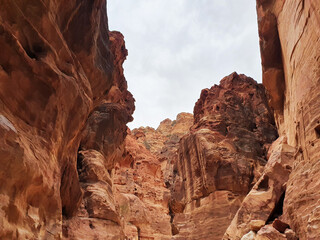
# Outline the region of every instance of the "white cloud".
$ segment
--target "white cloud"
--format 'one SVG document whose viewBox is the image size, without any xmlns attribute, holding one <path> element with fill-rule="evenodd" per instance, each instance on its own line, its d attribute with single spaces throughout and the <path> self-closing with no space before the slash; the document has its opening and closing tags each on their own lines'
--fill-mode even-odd
<svg viewBox="0 0 320 240">
<path fill-rule="evenodd" d="M 120 31 L 124 34 L 129 55 L 124 65 L 125 73 L 129 88 L 136 100 L 136 110 L 134 114 L 135 120 L 128 125 L 133 128 L 146 125 L 157 127 L 160 121 L 168 117 L 173 119 L 181 111 L 192 112 L 195 103 L 200 95 L 201 89 L 208 88 L 217 83 L 225 76 L 234 71 L 248 75 L 261 82 L 261 71 L 259 51 L 255 1 L 249 0 L 158 0 L 108 0 L 109 29 Z"/>
</svg>

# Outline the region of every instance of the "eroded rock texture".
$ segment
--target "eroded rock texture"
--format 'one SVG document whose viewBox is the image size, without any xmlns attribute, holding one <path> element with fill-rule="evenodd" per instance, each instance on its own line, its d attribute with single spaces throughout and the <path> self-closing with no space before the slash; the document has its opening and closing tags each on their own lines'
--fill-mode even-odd
<svg viewBox="0 0 320 240">
<path fill-rule="evenodd" d="M 108 31 L 105 1 L 16 1 L 0 0 L 0 43 L 1 47 L 0 62 L 0 219 L 0 239 L 62 239 L 62 225 L 64 225 L 64 237 L 72 239 L 108 239 L 113 237 L 99 231 L 99 229 L 112 229 L 116 239 L 121 238 L 121 232 L 118 228 L 119 218 L 116 213 L 112 194 L 110 174 L 114 164 L 122 154 L 127 122 L 131 120 L 131 115 L 134 109 L 133 99 L 127 88 L 121 65 L 126 56 L 122 34 L 114 33 L 109 35 Z"/>
<path fill-rule="evenodd" d="M 115 198 L 120 211 L 121 223 L 123 227 L 125 235 L 128 239 L 171 239 L 172 234 L 171 225 L 171 217 L 168 205 L 170 198 L 170 192 L 167 188 L 172 177 L 172 162 L 175 157 L 180 138 L 189 131 L 193 121 L 193 114 L 180 113 L 174 121 L 167 119 L 162 122 L 156 130 L 150 127 L 135 129 L 126 137 L 126 153 L 124 158 L 116 165 L 114 177 Z"/>
<path fill-rule="evenodd" d="M 174 176 L 173 168 L 178 156 L 177 152 L 179 145 L 180 140 L 185 134 L 189 133 L 191 127 L 193 123 L 193 115 L 189 113 L 179 113 L 175 120 L 166 119 L 162 121 L 156 130 L 152 128 L 148 127 L 142 127 L 133 130 L 133 134 L 136 136 L 137 140 L 141 143 L 152 153 L 158 158 L 161 163 L 161 167 L 164 175 L 164 180 L 167 187 L 170 187 L 173 183 L 173 174 Z"/>
<path fill-rule="evenodd" d="M 0 229 L 0 239 L 233 239 L 319 239 L 320 233 L 320 169 L 319 165 L 320 123 L 319 63 L 320 49 L 320 2 L 308 0 L 287 1 L 279 0 L 257 0 L 257 8 L 264 84 L 269 96 L 269 107 L 264 87 L 248 77 L 234 73 L 222 80 L 220 85 L 203 90 L 194 110 L 194 116 L 182 112 L 174 122 L 166 118 L 157 129 L 147 128 L 134 129 L 127 137 L 126 123 L 132 119 L 134 100 L 128 90 L 121 66 L 127 55 L 122 34 L 115 32 L 108 32 L 105 0 L 79 1 L 72 0 L 66 1 L 18 1 L 0 0 Z M 273 118 L 273 112 L 280 136 L 277 141 L 272 142 L 278 137 Z"/>
<path fill-rule="evenodd" d="M 283 80 L 274 77 L 270 77 L 265 73 L 268 68 L 268 60 L 263 64 L 264 72 L 264 85 L 269 85 L 284 86 L 281 92 L 283 100 L 281 109 L 277 112 L 276 116 L 277 122 L 281 135 L 286 136 L 288 140 L 288 144 L 295 147 L 297 151 L 294 158 L 293 169 L 288 181 L 287 186 L 283 209 L 285 218 L 290 226 L 298 235 L 300 239 L 317 239 L 320 235 L 320 216 L 319 212 L 320 186 L 319 175 L 320 177 L 319 156 L 320 97 L 319 86 L 320 72 L 319 67 L 320 45 L 319 41 L 320 33 L 319 29 L 320 9 L 320 1 L 300 1 L 268 1 L 264 3 L 259 1 L 257 2 L 259 21 L 259 29 L 262 43 L 262 59 L 266 54 L 263 48 L 263 42 L 273 41 L 263 38 L 267 34 L 261 23 L 269 18 L 268 15 L 273 16 L 277 23 L 276 25 L 270 25 L 269 30 L 278 32 L 281 49 L 270 43 L 272 51 L 282 56 L 282 67 L 284 74 Z M 276 95 L 271 89 L 270 94 L 273 99 Z"/>
<path fill-rule="evenodd" d="M 233 240 L 239 240 L 251 230 L 257 232 L 264 227 L 267 223 L 274 223 L 272 224 L 281 231 L 272 230 L 279 233 L 285 231 L 289 226 L 276 218 L 282 217 L 282 207 L 285 191 L 286 183 L 292 170 L 293 158 L 295 152 L 295 148 L 288 145 L 286 139 L 283 137 L 279 137 L 272 145 L 269 150 L 269 154 L 268 161 L 265 167 L 262 175 L 258 181 L 244 199 L 232 222 L 228 228 L 224 237 L 224 239 Z M 270 238 L 274 240 L 279 238 Z"/>
<path fill-rule="evenodd" d="M 194 109 L 194 123 L 190 132 L 181 139 L 176 163 L 173 170 L 174 184 L 170 187 L 171 193 L 170 209 L 173 217 L 172 226 L 173 239 L 221 239 L 224 233 L 238 209 L 243 199 L 259 178 L 266 163 L 266 153 L 270 145 L 277 137 L 277 132 L 274 125 L 272 113 L 268 106 L 264 87 L 246 76 L 234 73 L 222 79 L 220 85 L 216 85 L 209 89 L 204 89 Z"/>
<path fill-rule="evenodd" d="M 168 206 L 169 192 L 165 186 L 159 160 L 142 145 L 137 142 L 134 136 L 129 135 L 126 139 L 127 157 L 117 165 L 115 172 L 115 177 L 114 181 L 116 194 L 116 200 L 119 206 L 120 212 L 124 226 L 125 235 L 130 239 L 170 239 L 171 234 L 170 221 Z"/>
<path fill-rule="evenodd" d="M 256 187 L 250 192 L 225 236 L 231 236 L 231 239 L 239 239 L 250 227 L 245 223 L 254 218 L 266 221 L 267 225 L 259 230 L 257 235 L 267 236 L 271 239 L 319 239 L 320 233 L 320 223 L 319 204 L 320 194 L 319 187 L 320 183 L 319 151 L 320 107 L 319 84 L 320 75 L 319 60 L 320 53 L 319 46 L 320 31 L 319 33 L 320 2 L 307 0 L 291 1 L 283 1 L 273 0 L 267 1 L 257 0 L 257 6 L 261 53 L 263 72 L 263 83 L 270 94 L 270 106 L 274 109 L 276 121 L 280 136 L 284 141 L 278 141 L 274 143 L 274 149 L 278 148 L 280 155 L 274 159 L 271 154 L 265 176 L 270 176 L 265 193 L 270 192 L 269 196 L 257 201 L 248 200 L 257 194 Z M 270 213 L 270 208 L 266 205 L 275 204 L 279 206 L 274 209 L 278 216 L 274 216 L 274 212 Z M 275 159 L 278 163 L 277 171 L 272 165 Z M 281 190 L 283 196 L 277 201 Z M 246 221 L 244 216 L 251 216 Z M 277 179 L 276 183 L 271 179 Z M 282 187 L 276 186 L 282 183 Z M 273 217 L 277 218 L 272 222 Z"/>
<path fill-rule="evenodd" d="M 134 108 L 132 95 L 127 91 L 127 87 L 123 72 L 122 64 L 128 54 L 125 48 L 123 37 L 119 32 L 110 32 L 109 35 L 111 52 L 114 54 L 114 60 L 113 84 L 105 98 L 100 105 L 93 109 L 87 121 L 82 133 L 80 145 L 78 150 L 77 165 L 80 183 L 83 193 L 83 199 L 80 207 L 75 217 L 64 221 L 64 237 L 72 239 L 124 239 L 123 227 L 120 222 L 119 210 L 115 202 L 113 186 L 113 171 L 115 164 L 121 160 L 124 153 L 124 142 L 127 131 L 126 123 L 132 119 L 131 115 Z"/>
</svg>

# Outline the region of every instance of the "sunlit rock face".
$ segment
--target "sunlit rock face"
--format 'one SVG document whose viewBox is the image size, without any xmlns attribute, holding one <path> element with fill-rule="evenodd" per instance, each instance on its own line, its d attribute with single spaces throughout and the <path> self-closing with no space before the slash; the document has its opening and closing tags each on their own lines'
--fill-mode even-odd
<svg viewBox="0 0 320 240">
<path fill-rule="evenodd" d="M 123 227 L 125 235 L 130 239 L 171 239 L 171 234 L 170 217 L 168 207 L 169 192 L 165 186 L 161 169 L 161 164 L 158 158 L 154 155 L 140 143 L 137 142 L 135 136 L 128 135 L 126 139 L 126 144 L 127 156 L 117 164 L 115 171 L 114 184 L 116 201 L 119 207 L 120 216 L 123 222 Z"/>
<path fill-rule="evenodd" d="M 276 121 L 280 136 L 286 141 L 278 141 L 279 155 L 277 160 L 279 164 L 278 170 L 286 166 L 289 173 L 283 172 L 282 183 L 283 198 L 278 201 L 278 218 L 287 225 L 287 239 L 317 239 L 320 235 L 320 216 L 319 212 L 320 186 L 319 148 L 320 110 L 319 81 L 320 77 L 319 58 L 320 54 L 319 45 L 320 30 L 319 32 L 320 6 L 319 1 L 265 1 L 257 0 L 257 7 L 263 75 L 263 82 L 270 96 L 270 106 L 274 109 Z M 248 231 L 248 226 L 242 225 L 243 221 L 238 222 L 234 220 L 228 234 L 236 239 L 240 238 L 243 232 Z M 261 219 L 266 218 L 260 215 L 257 206 L 246 211 L 241 210 L 237 214 L 243 213 Z M 237 237 L 231 234 L 235 228 L 239 230 Z M 272 192 L 273 198 L 279 194 L 277 190 Z M 279 174 L 274 169 L 272 178 Z M 266 221 L 270 223 L 274 216 L 270 214 L 271 218 Z M 271 224 L 277 228 L 277 221 Z M 271 182 L 270 188 L 277 187 Z M 295 238 L 291 238 L 288 234 L 295 235 Z M 254 194 L 252 191 L 248 196 Z"/>
<path fill-rule="evenodd" d="M 245 75 L 234 73 L 221 80 L 221 84 L 203 90 L 199 99 L 194 108 L 194 123 L 190 132 L 181 139 L 178 151 L 178 156 L 174 166 L 173 184 L 170 188 L 171 192 L 170 208 L 172 217 L 172 227 L 173 239 L 221 239 L 224 233 L 237 211 L 243 199 L 259 178 L 266 163 L 266 153 L 270 145 L 277 137 L 277 132 L 275 127 L 272 113 L 268 106 L 264 87 Z"/>
<path fill-rule="evenodd" d="M 0 189 L 0 239 L 59 239 L 63 237 L 77 239 L 112 239 L 107 233 L 98 233 L 95 237 L 92 229 L 115 229 L 109 231 L 119 239 L 122 235 L 112 196 L 110 174 L 114 164 L 122 154 L 127 122 L 131 120 L 131 115 L 134 109 L 133 99 L 127 88 L 121 66 L 126 56 L 126 52 L 122 35 L 118 33 L 109 34 L 108 30 L 105 1 L 14 1 L 0 0 L 0 42 L 1 46 L 0 63 Z M 83 233 L 79 238 L 72 229 L 76 229 Z"/>
<path fill-rule="evenodd" d="M 174 121 L 167 119 L 161 122 L 158 128 L 144 127 L 132 130 L 126 138 L 126 153 L 121 161 L 116 164 L 114 176 L 114 184 L 115 200 L 118 206 L 125 235 L 128 239 L 171 239 L 172 235 L 171 224 L 171 216 L 168 206 L 170 198 L 170 191 L 168 187 L 172 178 L 172 168 L 174 159 L 179 143 L 180 138 L 188 132 L 193 122 L 193 118 L 192 114 L 184 113 L 180 113 Z"/>
</svg>

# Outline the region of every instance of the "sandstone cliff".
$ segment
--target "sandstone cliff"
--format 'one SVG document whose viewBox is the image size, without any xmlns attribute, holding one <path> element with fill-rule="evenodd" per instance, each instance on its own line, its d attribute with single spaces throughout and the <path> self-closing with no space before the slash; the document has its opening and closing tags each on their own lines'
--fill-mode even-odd
<svg viewBox="0 0 320 240">
<path fill-rule="evenodd" d="M 131 239 L 221 239 L 249 191 L 257 183 L 262 190 L 264 183 L 257 182 L 263 173 L 267 160 L 267 152 L 272 142 L 277 138 L 277 133 L 272 112 L 268 105 L 264 87 L 246 76 L 235 73 L 222 79 L 220 85 L 216 85 L 209 89 L 204 89 L 194 109 L 194 115 L 182 113 L 173 121 L 166 119 L 155 129 L 149 127 L 134 129 L 126 138 L 126 153 L 123 159 L 116 164 L 114 183 L 116 201 L 119 206 L 125 236 Z M 273 154 L 269 164 L 276 161 L 278 155 Z M 272 147 L 270 151 L 278 152 L 278 148 Z M 271 204 L 270 209 L 275 209 Z"/>
<path fill-rule="evenodd" d="M 221 239 L 242 201 L 250 189 L 260 176 L 266 161 L 266 153 L 270 145 L 277 137 L 277 132 L 274 125 L 272 113 L 267 104 L 267 100 L 263 86 L 247 76 L 234 73 L 222 79 L 220 85 L 216 85 L 209 89 L 204 89 L 194 109 L 194 123 L 190 132 L 181 139 L 178 152 L 178 157 L 174 169 L 174 185 L 170 188 L 172 192 L 170 206 L 173 216 L 173 229 L 174 239 Z"/>
<path fill-rule="evenodd" d="M 101 239 L 108 239 L 100 229 L 113 228 L 121 235 L 122 230 L 117 227 L 119 224 L 112 197 L 110 174 L 114 164 L 122 154 L 127 122 L 131 120 L 131 115 L 134 109 L 133 99 L 127 88 L 121 65 L 127 55 L 121 34 L 115 33 L 109 34 L 108 30 L 105 1 L 16 1 L 0 0 L 0 43 L 1 47 L 0 62 L 0 196 L 0 239 L 62 239 L 62 225 L 64 225 L 64 236 L 75 239 L 91 239 L 101 234 Z M 78 232 L 72 232 L 73 222 Z"/>
<path fill-rule="evenodd" d="M 79 1 L 18 1 L 0 0 L 0 159 L 0 239 L 222 239 L 238 240 L 261 239 L 320 239 L 319 186 L 320 98 L 318 88 L 320 76 L 319 67 L 319 37 L 320 2 L 308 0 L 287 1 L 281 0 L 257 0 L 257 7 L 264 87 L 248 77 L 234 73 L 224 78 L 219 85 L 203 90 L 194 110 L 194 115 L 181 112 L 174 121 L 165 119 L 156 130 L 148 127 L 131 130 L 126 127 L 134 110 L 134 100 L 127 88 L 122 66 L 127 54 L 123 37 L 120 32 L 109 32 L 105 0 Z"/>
<path fill-rule="evenodd" d="M 149 127 L 143 128 L 135 129 L 126 137 L 126 153 L 124 158 L 116 165 L 114 181 L 115 191 L 115 198 L 120 210 L 120 215 L 122 222 L 125 235 L 128 239 L 171 239 L 172 234 L 171 225 L 171 217 L 168 206 L 170 198 L 170 192 L 167 187 L 169 186 L 172 176 L 172 166 L 176 153 L 180 138 L 189 131 L 193 121 L 193 114 L 180 113 L 174 121 L 167 119 L 160 123 L 159 127 L 155 129 Z"/>
<path fill-rule="evenodd" d="M 263 83 L 270 96 L 270 106 L 274 109 L 276 122 L 281 138 L 273 144 L 274 151 L 270 151 L 270 158 L 263 175 L 259 182 L 264 183 L 265 189 L 259 193 L 259 185 L 255 186 L 246 198 L 225 235 L 225 239 L 278 239 L 320 239 L 319 190 L 319 125 L 319 106 L 320 102 L 319 89 L 319 50 L 319 34 L 320 5 L 319 1 L 281 1 L 273 0 L 267 1 L 257 0 L 257 7 L 261 54 L 263 73 Z"/>
<path fill-rule="evenodd" d="M 319 30 L 320 8 L 320 1 L 272 1 L 266 2 L 258 1 L 257 5 L 259 20 L 259 32 L 261 40 L 261 55 L 263 60 L 268 56 L 267 51 L 264 47 L 267 43 L 273 52 L 282 57 L 282 63 L 279 67 L 283 73 L 279 77 L 273 75 L 269 76 L 268 73 L 273 71 L 270 65 L 272 59 L 263 61 L 263 80 L 269 91 L 272 99 L 278 97 L 271 86 L 281 86 L 279 107 L 275 116 L 280 134 L 286 137 L 289 145 L 296 149 L 292 162 L 293 168 L 287 183 L 283 207 L 283 218 L 297 234 L 300 239 L 319 239 L 320 231 L 319 198 L 320 200 L 319 159 L 320 102 L 319 81 L 320 77 L 319 58 L 320 54 L 319 41 L 320 34 Z M 279 33 L 273 37 L 269 36 L 270 31 Z M 264 22 L 270 22 L 269 27 L 264 27 Z"/>
</svg>

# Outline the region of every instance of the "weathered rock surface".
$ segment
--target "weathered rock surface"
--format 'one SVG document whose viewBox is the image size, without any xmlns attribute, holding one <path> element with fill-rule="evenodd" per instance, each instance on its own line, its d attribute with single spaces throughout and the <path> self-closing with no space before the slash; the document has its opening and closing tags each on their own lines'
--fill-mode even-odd
<svg viewBox="0 0 320 240">
<path fill-rule="evenodd" d="M 123 227 L 120 221 L 119 210 L 115 202 L 113 186 L 113 176 L 112 172 L 116 162 L 121 161 L 124 153 L 124 141 L 126 136 L 127 130 L 125 123 L 131 120 L 131 114 L 134 108 L 132 95 L 127 91 L 126 82 L 123 73 L 122 64 L 128 54 L 125 48 L 123 37 L 119 32 L 110 32 L 109 35 L 111 50 L 115 57 L 113 62 L 114 66 L 113 83 L 112 87 L 101 104 L 92 111 L 83 130 L 80 145 L 78 150 L 77 165 L 80 183 L 83 193 L 83 199 L 80 207 L 75 217 L 64 220 L 64 237 L 72 239 L 124 239 Z"/>
<path fill-rule="evenodd" d="M 173 174 L 174 176 L 173 168 L 174 164 L 177 160 L 178 155 L 177 152 L 179 145 L 180 140 L 185 134 L 189 133 L 190 129 L 193 124 L 193 115 L 189 113 L 179 113 L 175 120 L 166 119 L 162 121 L 156 130 L 152 128 L 148 127 L 142 127 L 133 130 L 133 133 L 139 142 L 144 144 L 147 149 L 152 153 L 160 160 L 166 186 L 168 187 L 173 184 Z"/>
<path fill-rule="evenodd" d="M 319 44 L 320 30 L 319 32 L 320 6 L 319 1 L 267 1 L 257 0 L 258 19 L 263 75 L 263 83 L 267 90 L 270 97 L 270 105 L 274 111 L 276 122 L 281 139 L 287 139 L 285 144 L 278 142 L 273 143 L 275 148 L 281 147 L 283 153 L 276 157 L 277 161 L 282 165 L 283 173 L 271 166 L 274 156 L 270 158 L 265 171 L 269 172 L 268 191 L 273 188 L 272 195 L 257 200 L 254 196 L 255 188 L 248 194 L 226 234 L 233 239 L 239 239 L 244 233 L 249 231 L 249 220 L 243 219 L 268 219 L 264 214 L 268 215 L 269 211 L 259 211 L 259 208 L 267 209 L 261 205 L 267 206 L 263 202 L 273 205 L 276 201 L 280 201 L 269 217 L 274 217 L 274 211 L 278 212 L 279 221 L 273 221 L 272 226 L 268 224 L 258 232 L 262 238 L 269 236 L 269 239 L 319 239 L 320 233 L 320 224 L 319 203 L 320 195 L 319 166 L 319 119 L 320 115 L 319 108 L 320 104 L 319 85 L 320 74 L 319 69 L 319 59 L 320 53 Z M 287 164 L 283 163 L 285 149 L 290 149 L 290 157 L 286 160 Z M 278 179 L 276 185 L 272 184 L 271 178 Z M 285 232 L 280 237 L 275 229 Z M 282 191 L 284 199 L 277 200 Z M 275 186 L 281 183 L 283 185 L 281 190 L 280 186 Z"/>
<path fill-rule="evenodd" d="M 257 0 L 257 8 L 263 75 L 263 83 L 270 96 L 270 105 L 275 113 L 275 117 L 280 136 L 287 139 L 287 143 L 294 151 L 291 162 L 292 170 L 284 186 L 285 192 L 280 220 L 289 225 L 293 234 L 287 238 L 294 238 L 294 231 L 301 240 L 310 239 L 319 239 L 320 233 L 320 216 L 319 212 L 320 186 L 319 145 L 320 127 L 320 104 L 319 85 L 320 73 L 319 69 L 320 44 L 319 40 L 320 36 L 319 26 L 320 12 L 320 1 L 279 1 L 275 0 L 267 1 Z M 246 215 L 255 215 L 257 209 L 253 207 L 251 212 L 248 208 Z M 237 223 L 239 228 L 248 228 Z M 250 202 L 245 200 L 244 204 Z"/>
<path fill-rule="evenodd" d="M 224 239 L 233 240 L 240 240 L 242 236 L 243 236 L 251 230 L 257 231 L 265 224 L 273 220 L 277 217 L 282 215 L 282 207 L 286 183 L 289 177 L 291 171 L 295 149 L 287 144 L 285 138 L 282 137 L 273 143 L 269 151 L 269 158 L 262 175 L 259 180 L 244 199 L 236 215 L 227 230 Z M 264 222 L 260 226 L 260 228 L 254 229 L 253 226 L 255 221 Z"/>
<path fill-rule="evenodd" d="M 258 231 L 255 239 L 258 240 L 287 240 L 286 236 L 278 231 L 270 225 L 266 225 Z"/>
<path fill-rule="evenodd" d="M 164 120 L 157 129 L 147 128 L 134 129 L 127 137 L 126 123 L 132 119 L 134 100 L 128 90 L 121 66 L 127 55 L 122 34 L 115 32 L 108 32 L 105 0 L 79 1 L 18 1 L 0 0 L 0 214 L 0 239 L 233 239 L 262 239 L 317 240 L 320 235 L 320 167 L 319 163 L 320 125 L 319 61 L 320 51 L 320 3 L 316 1 L 257 0 L 258 20 L 264 85 L 268 92 L 268 98 L 263 87 L 250 78 L 234 73 L 222 80 L 220 85 L 203 90 L 194 110 L 194 115 L 183 113 L 178 115 L 176 121 Z M 280 137 L 271 145 L 278 136 L 274 125 L 273 112 Z"/>
<path fill-rule="evenodd" d="M 0 44 L 2 49 L 0 56 L 0 216 L 0 239 L 62 239 L 62 224 L 65 236 L 75 239 L 112 239 L 98 229 L 108 229 L 119 239 L 122 233 L 118 226 L 118 219 L 112 199 L 110 174 L 102 169 L 111 170 L 114 164 L 122 154 L 127 122 L 131 120 L 131 115 L 134 109 L 133 99 L 127 88 L 121 65 L 126 55 L 122 34 L 112 33 L 109 41 L 105 1 L 14 1 L 0 0 Z M 77 157 L 81 141 L 79 170 L 80 178 L 77 169 Z"/>
<path fill-rule="evenodd" d="M 116 165 L 114 183 L 116 195 L 115 197 L 120 210 L 120 215 L 124 225 L 124 231 L 126 236 L 131 239 L 170 239 L 171 233 L 170 219 L 168 207 L 169 193 L 165 186 L 161 169 L 161 165 L 158 159 L 143 145 L 137 142 L 134 136 L 129 135 L 126 139 L 127 157 Z"/>
<path fill-rule="evenodd" d="M 242 201 L 253 185 L 259 179 L 266 161 L 266 152 L 270 145 L 278 136 L 274 125 L 272 113 L 268 106 L 264 88 L 252 79 L 245 76 L 234 73 L 222 80 L 219 86 L 215 85 L 210 89 L 204 89 L 194 109 L 194 124 L 190 132 L 181 139 L 179 149 L 177 161 L 174 168 L 174 183 L 171 189 L 171 198 L 170 207 L 173 217 L 173 229 L 174 239 L 221 239 Z"/>
<path fill-rule="evenodd" d="M 168 205 L 170 197 L 170 191 L 167 189 L 168 181 L 165 174 L 172 164 L 170 161 L 176 156 L 176 152 L 181 136 L 188 132 L 193 120 L 192 114 L 184 113 L 180 113 L 174 121 L 167 119 L 162 122 L 156 130 L 150 127 L 135 129 L 126 137 L 126 152 L 125 156 L 116 166 L 114 176 L 115 199 L 120 211 L 121 223 L 123 226 L 125 236 L 129 239 L 171 239 L 172 234 L 171 225 L 171 218 Z"/>
</svg>

